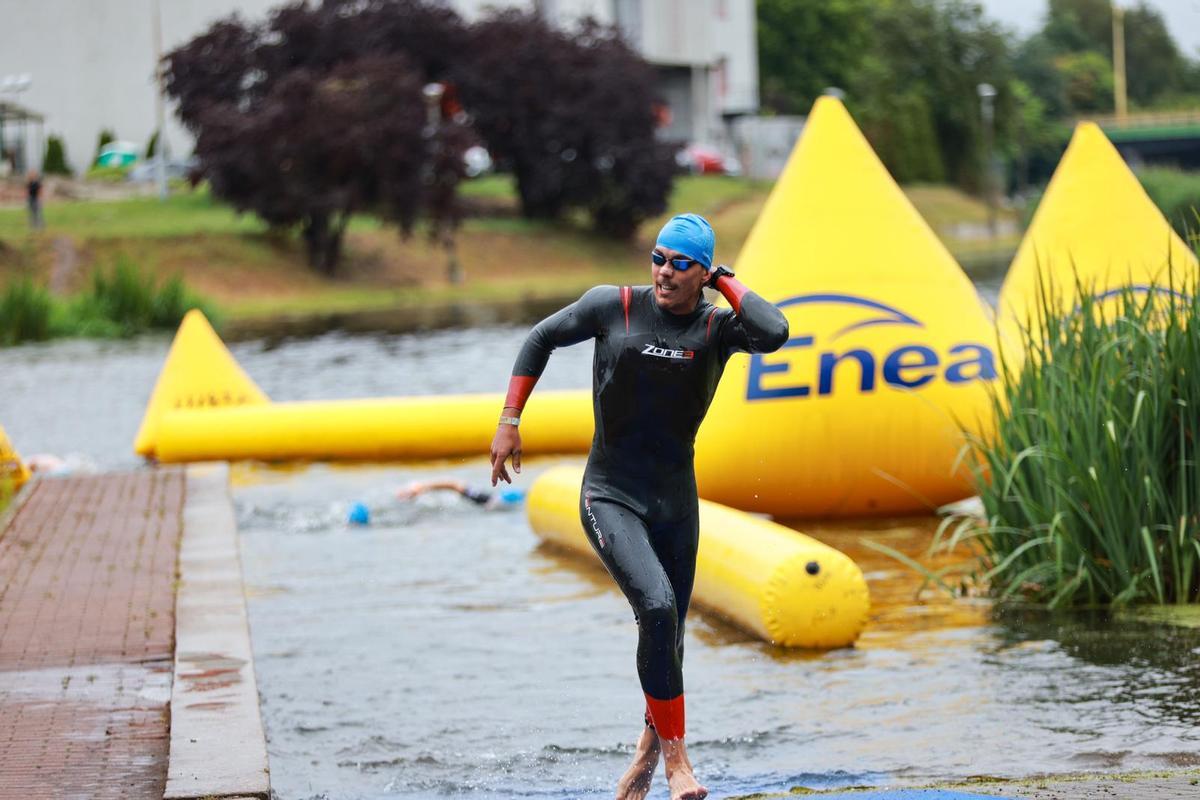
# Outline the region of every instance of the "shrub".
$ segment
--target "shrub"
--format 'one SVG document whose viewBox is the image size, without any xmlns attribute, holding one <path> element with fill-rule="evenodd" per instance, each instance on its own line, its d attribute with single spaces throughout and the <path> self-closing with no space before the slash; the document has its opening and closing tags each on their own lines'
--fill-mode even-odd
<svg viewBox="0 0 1200 800">
<path fill-rule="evenodd" d="M 101 152 L 106 145 L 116 140 L 116 135 L 114 131 L 106 128 L 101 130 L 98 137 L 98 141 L 96 151 L 91 163 L 94 165 L 99 158 Z"/>
<path fill-rule="evenodd" d="M 120 183 L 126 180 L 129 170 L 129 166 L 93 166 L 85 173 L 88 180 L 110 183 Z"/>
<path fill-rule="evenodd" d="M 1195 247 L 1195 235 L 1200 225 L 1200 172 L 1192 172 L 1166 167 L 1148 167 L 1138 170 L 1137 175 L 1147 193 L 1167 218 L 1177 232 L 1186 239 L 1191 236 Z"/>
<path fill-rule="evenodd" d="M 46 150 L 41 171 L 47 175 L 69 175 L 73 172 L 66 159 L 64 143 L 60 137 L 52 135 L 47 138 Z"/>
<path fill-rule="evenodd" d="M 1005 368 L 1005 382 L 993 398 L 997 427 L 993 438 L 976 442 L 981 480 L 979 490 L 988 518 L 987 530 L 979 534 L 985 569 L 980 575 L 1000 598 L 1019 597 L 1052 606 L 1121 605 L 1135 602 L 1184 603 L 1200 600 L 1200 483 L 1195 449 L 1200 445 L 1200 370 L 1200 294 L 1195 280 L 1181 289 L 1173 284 L 1137 291 L 1128 288 L 1103 301 L 1086 290 L 1073 313 L 1060 314 L 1055 299 L 1044 294 L 1038 304 L 1043 335 L 1024 334 L 1029 357 L 1018 369 Z"/>
<path fill-rule="evenodd" d="M 51 319 L 53 300 L 48 290 L 27 277 L 22 277 L 10 284 L 0 296 L 0 345 L 8 345 L 30 340 L 43 340 L 49 338 L 51 331 Z"/>
</svg>

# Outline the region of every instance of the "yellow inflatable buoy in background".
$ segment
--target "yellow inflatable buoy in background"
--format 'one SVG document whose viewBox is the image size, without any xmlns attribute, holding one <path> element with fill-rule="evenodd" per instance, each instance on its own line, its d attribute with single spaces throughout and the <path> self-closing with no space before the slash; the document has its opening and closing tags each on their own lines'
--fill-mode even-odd
<svg viewBox="0 0 1200 800">
<path fill-rule="evenodd" d="M 1006 277 L 999 298 L 999 317 L 1008 355 L 1009 351 L 1020 358 L 1021 328 L 1036 324 L 1039 293 L 1043 284 L 1052 294 L 1060 312 L 1077 305 L 1077 284 L 1099 295 L 1127 286 L 1144 287 L 1152 283 L 1167 291 L 1172 277 L 1177 287 L 1195 278 L 1198 268 L 1197 256 L 1175 232 L 1100 128 L 1093 123 L 1078 124 L 1070 143 L 1045 192 Z"/>
<path fill-rule="evenodd" d="M 29 480 L 31 473 L 9 440 L 3 428 L 0 426 L 0 492 L 6 493 L 18 491 L 23 484 Z"/>
<path fill-rule="evenodd" d="M 700 539 L 693 601 L 762 639 L 778 646 L 828 649 L 852 645 L 865 626 L 869 610 L 868 588 L 861 571 L 848 556 L 814 539 L 774 523 L 713 503 L 700 501 Z M 549 469 L 535 480 L 527 497 L 527 511 L 531 527 L 542 539 L 599 561 L 582 531 L 579 507 L 582 467 L 566 466 Z"/>
<path fill-rule="evenodd" d="M 838 99 L 823 96 L 815 105 L 800 139 L 737 260 L 736 270 L 747 286 L 784 310 L 790 323 L 790 339 L 781 351 L 766 355 L 735 355 L 730 361 L 696 443 L 696 468 L 701 497 L 744 509 L 789 516 L 833 516 L 920 511 L 972 494 L 968 470 L 956 467 L 964 424 L 980 434 L 992 426 L 987 386 L 997 376 L 994 327 L 970 280 L 899 188 Z"/>
<path fill-rule="evenodd" d="M 192 408 L 212 408 L 269 403 L 269 399 L 240 367 L 201 312 L 193 309 L 186 314 L 177 332 L 151 396 L 135 439 L 134 448 L 136 454 L 155 458 L 160 419 L 171 409 Z"/>
<path fill-rule="evenodd" d="M 184 409 L 165 412 L 159 425 L 156 456 L 163 463 L 211 460 L 406 460 L 488 455 L 504 396 L 493 394 L 268 403 L 216 409 Z M 543 454 L 587 452 L 593 433 L 591 393 L 576 391 L 542 391 L 531 400 L 523 416 L 522 435 L 525 452 Z"/>
</svg>

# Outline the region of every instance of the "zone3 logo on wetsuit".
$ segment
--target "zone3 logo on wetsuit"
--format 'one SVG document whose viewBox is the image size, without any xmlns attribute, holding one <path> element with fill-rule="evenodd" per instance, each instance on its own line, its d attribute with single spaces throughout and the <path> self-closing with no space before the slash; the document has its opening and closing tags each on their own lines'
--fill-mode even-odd
<svg viewBox="0 0 1200 800">
<path fill-rule="evenodd" d="M 647 355 L 665 358 L 676 359 L 693 359 L 695 355 L 694 351 L 688 350 L 670 350 L 659 347 L 652 344 L 647 344 L 642 351 L 642 355 Z"/>
</svg>

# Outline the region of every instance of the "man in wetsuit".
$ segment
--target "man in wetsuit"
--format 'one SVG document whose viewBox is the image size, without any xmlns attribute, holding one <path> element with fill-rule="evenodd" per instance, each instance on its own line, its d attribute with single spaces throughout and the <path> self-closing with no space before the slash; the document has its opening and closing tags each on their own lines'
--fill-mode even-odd
<svg viewBox="0 0 1200 800">
<path fill-rule="evenodd" d="M 632 764 L 617 786 L 618 799 L 645 798 L 661 752 L 673 800 L 698 800 L 708 793 L 696 780 L 686 752 L 682 671 L 684 621 L 693 587 L 698 539 L 698 502 L 693 463 L 695 436 L 709 406 L 728 358 L 735 352 L 767 353 L 779 349 L 788 339 L 788 323 L 779 310 L 738 282 L 724 266 L 712 267 L 715 238 L 709 222 L 692 213 L 674 217 L 662 228 L 651 256 L 651 285 L 636 287 L 599 286 L 588 291 L 578 301 L 542 321 L 531 332 L 518 355 L 491 452 L 493 486 L 499 478 L 512 483 L 505 462 L 511 455 L 513 470 L 520 473 L 521 445 L 518 426 L 522 410 L 553 349 L 595 338 L 593 381 L 595 432 L 581 490 L 580 507 L 582 526 L 596 552 L 634 609 L 639 630 L 637 669 L 646 701 L 645 726 Z M 716 287 L 733 308 L 720 310 L 703 299 L 704 285 Z"/>
</svg>

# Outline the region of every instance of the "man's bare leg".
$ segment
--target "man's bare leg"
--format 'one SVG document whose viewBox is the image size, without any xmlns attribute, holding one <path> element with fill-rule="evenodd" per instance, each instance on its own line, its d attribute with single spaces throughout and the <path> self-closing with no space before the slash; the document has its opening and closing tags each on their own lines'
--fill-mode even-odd
<svg viewBox="0 0 1200 800">
<path fill-rule="evenodd" d="M 667 779 L 670 787 L 671 800 L 701 800 L 707 796 L 708 790 L 696 780 L 691 763 L 688 758 L 683 738 L 672 740 L 659 740 L 663 752 Z"/>
<path fill-rule="evenodd" d="M 661 750 L 658 736 L 654 729 L 646 725 L 637 744 L 635 753 L 632 763 L 627 771 L 618 782 L 615 800 L 643 800 L 649 792 L 654 773 L 658 764 Z"/>
</svg>

